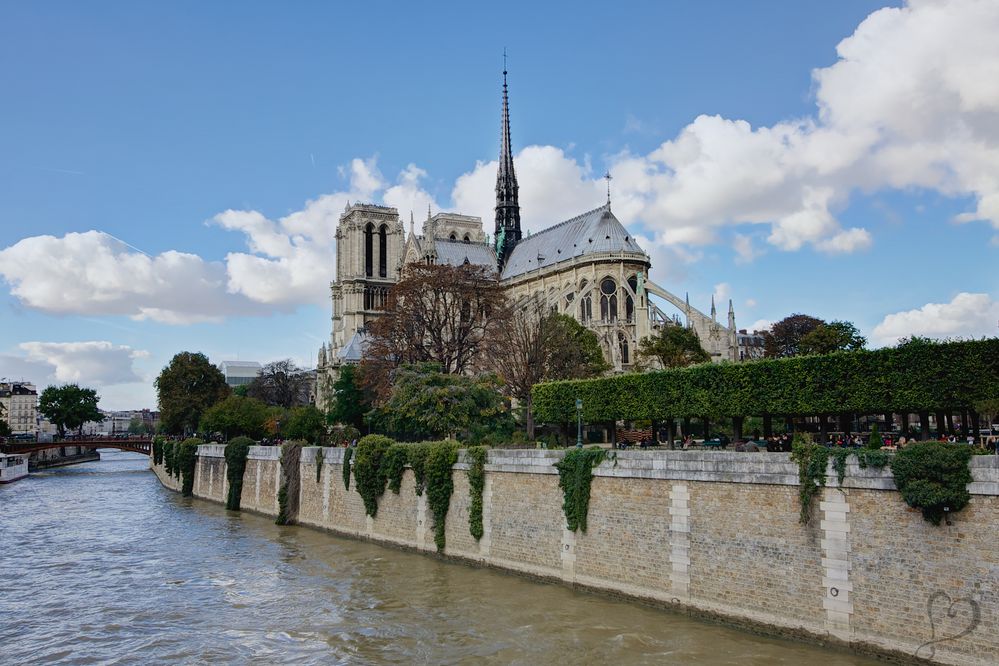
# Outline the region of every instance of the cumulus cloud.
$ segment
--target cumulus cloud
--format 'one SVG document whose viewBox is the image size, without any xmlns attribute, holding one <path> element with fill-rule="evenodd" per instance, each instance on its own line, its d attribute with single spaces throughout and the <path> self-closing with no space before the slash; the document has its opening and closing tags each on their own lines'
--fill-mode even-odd
<svg viewBox="0 0 999 666">
<path fill-rule="evenodd" d="M 919 308 L 887 315 L 873 330 L 873 340 L 881 344 L 892 344 L 905 337 L 916 336 L 923 336 L 935 338 L 948 337 L 970 337 L 994 335 L 999 317 L 999 302 L 986 293 L 969 293 L 964 292 L 957 294 L 949 303 L 929 303 Z"/>
<path fill-rule="evenodd" d="M 59 238 L 50 235 L 30 237 L 0 251 L 0 274 L 11 286 L 11 293 L 28 307 L 56 314 L 81 314 L 126 315 L 138 320 L 147 319 L 167 323 L 190 323 L 204 321 L 220 321 L 228 315 L 254 312 L 254 304 L 243 299 L 232 298 L 226 291 L 225 267 L 221 263 L 207 262 L 196 255 L 171 250 L 152 257 L 134 250 L 122 242 L 102 232 L 90 231 L 81 233 L 69 233 Z"/>
<path fill-rule="evenodd" d="M 33 370 L 32 378 L 61 383 L 75 383 L 100 386 L 131 383 L 144 381 L 134 366 L 134 360 L 148 357 L 148 352 L 105 341 L 63 342 L 48 342 L 32 341 L 19 344 L 19 348 L 24 353 L 23 357 L 11 356 L 0 357 L 0 365 Z"/>
</svg>

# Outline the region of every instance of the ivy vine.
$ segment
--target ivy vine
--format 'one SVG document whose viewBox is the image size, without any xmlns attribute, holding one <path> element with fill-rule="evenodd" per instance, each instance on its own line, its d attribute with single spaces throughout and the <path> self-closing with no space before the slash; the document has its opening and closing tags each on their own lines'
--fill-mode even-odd
<svg viewBox="0 0 999 666">
<path fill-rule="evenodd" d="M 344 452 L 342 467 L 342 475 L 345 491 L 349 491 L 350 487 L 351 469 L 351 461 L 354 451 L 354 447 L 347 447 Z"/>
<path fill-rule="evenodd" d="M 193 489 L 198 447 L 204 441 L 194 438 L 189 438 L 180 443 L 174 456 L 174 465 L 177 475 L 182 479 L 182 496 L 189 497 L 193 495 Z"/>
<path fill-rule="evenodd" d="M 321 479 L 322 469 L 324 462 L 324 449 L 320 446 L 317 451 L 315 458 L 316 472 L 316 484 L 320 483 Z"/>
<path fill-rule="evenodd" d="M 228 490 L 226 502 L 227 509 L 236 511 L 240 510 L 242 489 L 245 470 L 250 446 L 254 444 L 253 440 L 247 437 L 238 437 L 229 441 L 226 445 L 224 451 L 228 484 Z"/>
<path fill-rule="evenodd" d="M 395 443 L 390 438 L 380 435 L 367 435 L 358 442 L 354 459 L 354 468 L 355 486 L 364 503 L 365 511 L 368 516 L 375 517 L 378 509 L 377 500 L 384 492 L 386 484 L 386 477 L 382 468 L 383 460 L 387 451 Z"/>
<path fill-rule="evenodd" d="M 791 460 L 799 466 L 799 483 L 800 523 L 807 524 L 810 520 L 813 499 L 825 485 L 827 464 L 831 457 L 838 484 L 842 487 L 845 477 L 847 460 L 851 455 L 855 455 L 861 468 L 886 466 L 891 458 L 889 453 L 875 449 L 863 449 L 853 450 L 845 448 L 831 448 L 808 442 L 800 435 L 796 435 L 792 447 Z"/>
<path fill-rule="evenodd" d="M 478 541 L 484 535 L 483 520 L 483 496 L 485 484 L 485 464 L 487 457 L 487 446 L 475 446 L 467 449 L 466 454 L 466 460 L 469 466 L 467 473 L 468 478 L 470 498 L 469 525 L 470 534 Z"/>
<path fill-rule="evenodd" d="M 300 459 L 302 447 L 302 442 L 292 441 L 284 444 L 281 449 L 281 458 L 280 462 L 282 482 L 278 493 L 279 511 L 275 523 L 279 525 L 289 525 L 294 523 L 297 518 L 300 494 Z"/>
<path fill-rule="evenodd" d="M 447 440 L 430 444 L 425 463 L 428 504 L 434 518 L 435 542 L 438 552 L 443 552 L 445 545 L 445 530 L 446 518 L 453 489 L 452 467 L 457 461 L 458 444 Z"/>
<path fill-rule="evenodd" d="M 426 461 L 429 454 L 431 443 L 424 442 L 410 446 L 408 452 L 409 464 L 414 473 L 415 483 L 414 489 L 417 496 L 421 496 L 426 488 Z"/>
<path fill-rule="evenodd" d="M 973 479 L 968 465 L 972 454 L 969 446 L 940 442 L 929 441 L 913 444 L 899 450 L 891 463 L 896 485 L 907 505 L 921 510 L 924 519 L 938 526 L 946 513 L 959 511 L 969 504 L 970 498 L 967 486 Z"/>
<path fill-rule="evenodd" d="M 158 435 L 153 438 L 152 446 L 153 460 L 154 465 L 160 465 L 163 461 L 163 447 L 165 440 L 161 435 Z"/>
<path fill-rule="evenodd" d="M 601 447 L 581 449 L 570 449 L 560 461 L 554 464 L 559 473 L 559 485 L 563 492 L 563 510 L 565 515 L 567 529 L 574 532 L 580 530 L 585 533 L 587 528 L 587 519 L 593 469 L 606 459 L 606 453 Z"/>
<path fill-rule="evenodd" d="M 164 468 L 168 476 L 174 476 L 174 458 L 175 442 L 171 441 L 166 441 L 163 446 L 163 460 Z"/>
<path fill-rule="evenodd" d="M 395 494 L 399 494 L 403 477 L 409 458 L 409 451 L 412 445 L 398 444 L 392 444 L 385 453 L 382 463 L 383 472 L 385 476 L 388 488 Z"/>
</svg>

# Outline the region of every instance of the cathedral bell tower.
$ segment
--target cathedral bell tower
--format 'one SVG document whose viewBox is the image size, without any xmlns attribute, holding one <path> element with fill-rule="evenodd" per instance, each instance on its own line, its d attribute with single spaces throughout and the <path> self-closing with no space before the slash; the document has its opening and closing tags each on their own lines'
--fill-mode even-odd
<svg viewBox="0 0 999 666">
<path fill-rule="evenodd" d="M 504 54 L 502 119 L 501 124 L 501 145 L 496 187 L 495 226 L 495 247 L 498 263 L 498 270 L 502 270 L 514 248 L 521 238 L 520 212 L 518 194 L 519 188 L 516 177 L 512 155 L 509 115 L 507 77 Z"/>
</svg>

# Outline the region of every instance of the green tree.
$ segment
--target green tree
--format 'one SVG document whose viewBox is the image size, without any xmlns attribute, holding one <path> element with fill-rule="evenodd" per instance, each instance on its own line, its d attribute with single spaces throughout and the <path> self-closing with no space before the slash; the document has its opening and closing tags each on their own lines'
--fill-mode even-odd
<svg viewBox="0 0 999 666">
<path fill-rule="evenodd" d="M 799 350 L 801 354 L 827 354 L 839 351 L 856 351 L 864 348 L 867 341 L 853 323 L 845 321 L 835 321 L 821 324 L 808 333 L 801 337 Z"/>
<path fill-rule="evenodd" d="M 173 357 L 170 362 L 161 372 L 155 381 L 164 432 L 176 434 L 189 434 L 197 427 L 205 410 L 229 395 L 230 391 L 220 370 L 209 362 L 208 358 L 202 353 L 180 352 Z"/>
<path fill-rule="evenodd" d="M 59 387 L 49 385 L 42 393 L 39 399 L 39 412 L 57 426 L 60 436 L 65 435 L 66 430 L 76 430 L 82 434 L 82 426 L 89 421 L 102 421 L 104 416 L 98 408 L 99 397 L 94 389 L 82 388 L 76 384 L 69 384 Z"/>
<path fill-rule="evenodd" d="M 247 386 L 246 395 L 261 400 L 267 404 L 287 408 L 307 404 L 309 397 L 309 387 L 310 377 L 303 369 L 298 367 L 289 359 L 268 363 L 261 370 L 260 374 Z"/>
<path fill-rule="evenodd" d="M 640 359 L 652 359 L 657 360 L 663 369 L 685 367 L 695 364 L 710 361 L 710 355 L 703 348 L 696 333 L 691 329 L 683 326 L 673 325 L 667 325 L 662 327 L 658 334 L 644 338 L 639 343 L 637 354 Z"/>
<path fill-rule="evenodd" d="M 4 406 L 0 405 L 0 437 L 9 437 L 12 433 L 11 429 L 8 423 L 3 416 L 3 407 Z"/>
<path fill-rule="evenodd" d="M 474 376 L 448 374 L 440 372 L 440 366 L 430 363 L 400 366 L 395 373 L 395 381 L 388 399 L 379 411 L 385 423 L 392 431 L 412 436 L 428 433 L 435 436 L 451 437 L 469 430 L 476 423 L 484 421 L 510 419 L 506 403 L 500 392 L 502 383 L 494 373 Z"/>
<path fill-rule="evenodd" d="M 282 427 L 283 435 L 289 439 L 304 440 L 314 445 L 321 442 L 326 432 L 326 420 L 322 412 L 314 406 L 305 406 L 292 408 L 288 416 L 288 423 Z"/>
<path fill-rule="evenodd" d="M 338 377 L 332 385 L 333 398 L 328 413 L 328 418 L 331 424 L 339 424 L 348 425 L 361 429 L 364 425 L 364 416 L 372 408 L 366 394 L 362 388 L 357 365 L 342 365 Z"/>
<path fill-rule="evenodd" d="M 261 401 L 253 398 L 230 395 L 207 409 L 202 416 L 200 423 L 200 430 L 209 434 L 222 433 L 224 440 L 240 435 L 258 439 L 265 434 L 265 426 L 268 416 L 268 406 Z"/>
<path fill-rule="evenodd" d="M 770 330 L 764 334 L 764 355 L 769 358 L 780 358 L 801 355 L 801 342 L 803 338 L 825 322 L 818 318 L 803 314 L 795 313 L 773 324 Z"/>
</svg>

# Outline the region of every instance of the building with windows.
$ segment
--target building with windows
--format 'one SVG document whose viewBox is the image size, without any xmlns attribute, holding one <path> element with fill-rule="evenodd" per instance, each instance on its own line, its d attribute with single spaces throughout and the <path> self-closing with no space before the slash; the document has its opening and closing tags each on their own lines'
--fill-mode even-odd
<svg viewBox="0 0 999 666">
<path fill-rule="evenodd" d="M 0 382 L 0 417 L 7 422 L 14 435 L 36 435 L 38 431 L 38 395 L 36 387 L 32 384 L 24 382 Z"/>
<path fill-rule="evenodd" d="M 514 301 L 536 296 L 545 299 L 551 308 L 573 317 L 596 333 L 607 361 L 618 373 L 632 368 L 638 342 L 665 326 L 684 325 L 694 330 L 713 361 L 739 360 L 734 311 L 730 300 L 726 323 L 719 322 L 714 301 L 707 315 L 649 279 L 650 257 L 612 212 L 609 173 L 606 203 L 533 234 L 522 235 L 518 185 L 511 144 L 507 72 L 503 72 L 500 157 L 497 175 L 494 237 L 487 238 L 480 217 L 441 212 L 433 216 L 429 210 L 420 235 L 416 234 L 411 213 L 407 235 L 397 209 L 369 204 L 347 205 L 336 228 L 337 257 L 336 278 L 331 284 L 332 328 L 329 343 L 319 348 L 317 404 L 325 405 L 327 386 L 343 364 L 358 363 L 364 355 L 367 326 L 380 315 L 391 287 L 398 281 L 405 265 L 414 262 L 455 265 L 472 264 L 490 267 Z"/>
</svg>

